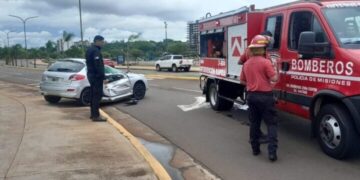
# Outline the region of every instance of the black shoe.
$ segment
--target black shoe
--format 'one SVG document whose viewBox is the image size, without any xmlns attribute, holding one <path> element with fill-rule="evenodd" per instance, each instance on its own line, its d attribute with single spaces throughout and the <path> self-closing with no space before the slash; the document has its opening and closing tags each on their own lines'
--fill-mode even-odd
<svg viewBox="0 0 360 180">
<path fill-rule="evenodd" d="M 254 156 L 258 156 L 261 152 L 260 149 L 258 150 L 253 150 L 253 154 Z"/>
<path fill-rule="evenodd" d="M 269 159 L 272 163 L 273 162 L 277 161 L 277 157 L 276 153 L 270 153 L 269 155 Z"/>
<path fill-rule="evenodd" d="M 90 118 L 92 119 L 92 121 L 98 122 L 102 122 L 107 121 L 107 118 L 100 116 L 98 117 L 94 118 Z"/>
</svg>

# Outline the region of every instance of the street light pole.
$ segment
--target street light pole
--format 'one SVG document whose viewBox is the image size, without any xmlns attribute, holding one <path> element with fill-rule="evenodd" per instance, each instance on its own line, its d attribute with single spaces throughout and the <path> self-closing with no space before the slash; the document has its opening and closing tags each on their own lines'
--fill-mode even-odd
<svg viewBox="0 0 360 180">
<path fill-rule="evenodd" d="M 24 35 L 25 50 L 26 56 L 27 54 L 27 44 L 26 29 L 26 22 L 31 19 L 37 18 L 39 16 L 34 16 L 25 18 L 25 19 L 18 16 L 12 15 L 8 15 L 11 17 L 17 18 L 18 19 L 23 23 Z M 26 61 L 27 63 L 27 68 L 28 66 L 28 61 Z"/>
<path fill-rule="evenodd" d="M 167 23 L 165 20 L 164 25 L 165 23 L 165 51 L 167 51 Z"/>
<path fill-rule="evenodd" d="M 84 52 L 84 46 L 83 35 L 83 31 L 82 16 L 82 11 L 81 0 L 79 0 L 79 7 L 80 21 L 80 26 L 81 40 L 81 44 L 83 52 Z"/>
<path fill-rule="evenodd" d="M 9 38 L 9 33 L 12 31 L 9 31 L 5 34 L 7 34 L 7 47 L 10 47 Z"/>
</svg>

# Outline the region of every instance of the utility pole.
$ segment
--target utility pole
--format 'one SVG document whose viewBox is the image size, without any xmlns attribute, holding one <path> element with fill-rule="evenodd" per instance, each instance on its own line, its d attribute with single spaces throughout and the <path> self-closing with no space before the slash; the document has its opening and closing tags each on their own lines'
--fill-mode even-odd
<svg viewBox="0 0 360 180">
<path fill-rule="evenodd" d="M 27 59 L 27 44 L 26 29 L 26 22 L 31 19 L 37 18 L 39 16 L 34 16 L 25 18 L 25 19 L 18 16 L 12 15 L 8 15 L 11 17 L 13 17 L 19 19 L 23 24 L 24 34 L 25 50 L 25 56 Z M 28 66 L 28 61 L 26 60 L 27 68 Z"/>
<path fill-rule="evenodd" d="M 9 39 L 10 39 L 9 35 L 11 31 L 9 31 L 6 33 L 7 39 L 7 60 L 9 64 L 10 58 L 10 52 L 11 52 Z M 14 66 L 14 61 L 13 60 L 11 61 L 13 66 Z"/>
<path fill-rule="evenodd" d="M 165 29 L 165 50 L 167 53 L 167 25 L 168 25 L 166 21 L 164 21 Z"/>
<path fill-rule="evenodd" d="M 10 40 L 9 36 L 9 33 L 12 31 L 9 31 L 5 34 L 7 34 L 7 47 L 10 47 L 9 38 Z"/>
<path fill-rule="evenodd" d="M 81 0 L 79 0 L 79 8 L 80 22 L 80 27 L 81 41 L 82 50 L 84 53 L 84 45 L 83 36 L 83 32 L 82 17 L 82 11 Z"/>
</svg>

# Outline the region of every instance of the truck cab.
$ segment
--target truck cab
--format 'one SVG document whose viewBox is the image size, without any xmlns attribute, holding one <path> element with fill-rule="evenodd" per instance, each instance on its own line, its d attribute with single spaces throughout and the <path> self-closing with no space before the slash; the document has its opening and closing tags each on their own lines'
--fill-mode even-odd
<svg viewBox="0 0 360 180">
<path fill-rule="evenodd" d="M 313 136 L 317 137 L 321 148 L 327 155 L 339 159 L 344 158 L 352 154 L 360 143 L 360 87 L 360 28 L 360 2 L 356 1 L 298 1 L 260 10 L 253 8 L 244 8 L 240 11 L 233 14 L 229 13 L 227 17 L 220 17 L 201 21 L 201 50 L 203 57 L 201 61 L 202 71 L 202 87 L 207 99 L 215 110 L 226 110 L 232 108 L 234 102 L 240 97 L 245 104 L 245 87 L 240 84 L 239 77 L 242 67 L 236 63 L 254 36 L 265 30 L 272 32 L 274 42 L 267 50 L 267 58 L 277 64 L 280 76 L 279 81 L 273 84 L 274 88 L 274 96 L 277 100 L 277 109 L 311 120 Z M 211 60 L 211 58 L 203 56 L 211 43 L 206 37 L 207 32 L 212 32 L 208 24 L 214 23 L 219 22 L 214 32 L 222 30 L 223 38 L 224 50 L 224 59 Z"/>
</svg>

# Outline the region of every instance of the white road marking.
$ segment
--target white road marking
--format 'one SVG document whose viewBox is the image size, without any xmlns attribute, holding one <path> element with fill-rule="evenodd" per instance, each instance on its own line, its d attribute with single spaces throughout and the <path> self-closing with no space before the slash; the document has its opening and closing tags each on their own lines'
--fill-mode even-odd
<svg viewBox="0 0 360 180">
<path fill-rule="evenodd" d="M 202 91 L 196 90 L 186 89 L 182 88 L 172 87 L 172 89 L 178 90 L 191 92 L 202 93 Z"/>
<path fill-rule="evenodd" d="M 236 108 L 242 110 L 246 110 L 244 111 L 248 110 L 249 106 L 246 104 L 244 105 L 235 103 L 234 106 Z"/>
<path fill-rule="evenodd" d="M 210 108 L 210 104 L 208 103 L 206 103 L 206 98 L 201 96 L 199 97 L 195 97 L 196 101 L 193 103 L 189 105 L 178 105 L 178 106 L 182 111 L 186 112 L 198 109 L 205 108 Z"/>
</svg>

